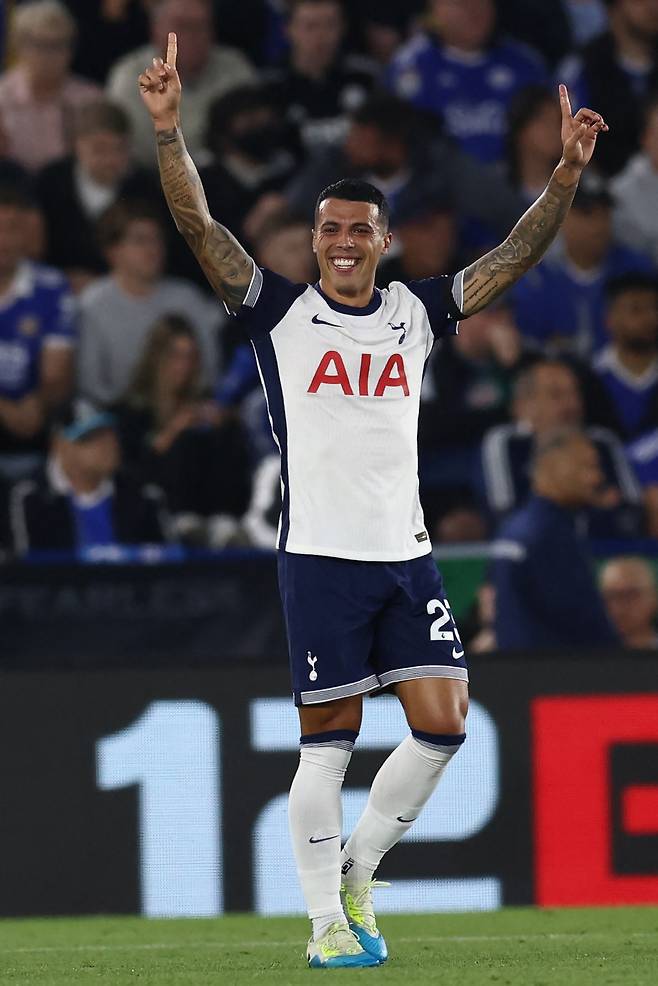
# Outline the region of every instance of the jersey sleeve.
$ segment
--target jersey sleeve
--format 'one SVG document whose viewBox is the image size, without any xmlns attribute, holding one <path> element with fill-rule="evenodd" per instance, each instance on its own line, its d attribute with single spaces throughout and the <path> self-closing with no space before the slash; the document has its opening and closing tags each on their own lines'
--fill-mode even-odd
<svg viewBox="0 0 658 986">
<path fill-rule="evenodd" d="M 260 268 L 254 264 L 254 273 L 245 298 L 239 310 L 234 314 L 250 338 L 254 339 L 269 334 L 285 315 L 297 298 L 307 290 L 308 284 L 295 284 L 267 269 Z"/>
<path fill-rule="evenodd" d="M 463 286 L 464 271 L 460 271 L 456 276 L 445 275 L 407 282 L 406 286 L 423 303 L 428 315 L 431 329 L 435 338 L 458 333 L 459 321 L 465 317 L 462 312 Z"/>
</svg>

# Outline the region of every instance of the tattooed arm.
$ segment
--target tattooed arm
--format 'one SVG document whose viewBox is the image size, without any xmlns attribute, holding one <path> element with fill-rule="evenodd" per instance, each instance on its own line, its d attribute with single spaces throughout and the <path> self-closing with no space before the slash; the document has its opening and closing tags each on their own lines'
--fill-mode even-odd
<svg viewBox="0 0 658 986">
<path fill-rule="evenodd" d="M 186 148 L 179 126 L 181 87 L 176 67 L 176 35 L 170 34 L 168 39 L 167 62 L 163 63 L 161 59 L 153 59 L 153 66 L 140 75 L 139 82 L 142 98 L 152 117 L 156 133 L 158 162 L 162 187 L 171 213 L 178 229 L 191 247 L 212 287 L 231 310 L 237 310 L 244 300 L 253 276 L 254 262 L 229 231 L 211 217 L 202 185 L 196 168 Z"/>
<path fill-rule="evenodd" d="M 485 307 L 515 282 L 531 267 L 539 261 L 555 237 L 570 207 L 583 169 L 590 159 L 594 149 L 597 134 L 608 129 L 600 115 L 588 109 L 582 109 L 572 118 L 566 87 L 560 86 L 562 124 L 563 156 L 545 191 L 521 218 L 504 242 L 464 270 L 462 308 L 465 316 L 471 315 Z"/>
</svg>

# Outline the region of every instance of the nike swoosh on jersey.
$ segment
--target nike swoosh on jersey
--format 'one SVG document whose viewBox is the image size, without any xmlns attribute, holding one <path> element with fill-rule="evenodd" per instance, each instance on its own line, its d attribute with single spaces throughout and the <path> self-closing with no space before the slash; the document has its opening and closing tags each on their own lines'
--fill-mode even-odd
<svg viewBox="0 0 658 986">
<path fill-rule="evenodd" d="M 342 325 L 328 322 L 324 320 L 320 319 L 318 314 L 315 314 L 311 320 L 313 324 L 324 325 L 335 327 L 342 328 Z"/>
<path fill-rule="evenodd" d="M 320 843 L 325 841 L 329 841 L 336 838 L 340 838 L 338 834 L 330 837 L 325 837 L 318 839 L 311 837 L 309 838 L 309 842 L 312 844 Z"/>
</svg>

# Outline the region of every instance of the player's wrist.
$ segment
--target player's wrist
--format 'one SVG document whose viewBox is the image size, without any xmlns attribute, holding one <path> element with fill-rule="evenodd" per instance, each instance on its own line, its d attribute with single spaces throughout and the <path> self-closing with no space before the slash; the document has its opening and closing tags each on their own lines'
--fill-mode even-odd
<svg viewBox="0 0 658 986">
<path fill-rule="evenodd" d="M 169 132 L 173 130 L 178 130 L 180 126 L 180 118 L 178 114 L 170 114 L 160 117 L 152 117 L 154 127 L 156 134 L 163 132 Z"/>
<path fill-rule="evenodd" d="M 554 175 L 559 184 L 566 187 L 570 186 L 577 185 L 582 174 L 583 167 L 562 158 L 555 170 Z"/>
</svg>

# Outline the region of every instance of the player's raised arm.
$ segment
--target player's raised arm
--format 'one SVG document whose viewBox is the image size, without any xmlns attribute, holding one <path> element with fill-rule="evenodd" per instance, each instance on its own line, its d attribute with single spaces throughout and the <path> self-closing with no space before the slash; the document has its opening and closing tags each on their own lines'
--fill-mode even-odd
<svg viewBox="0 0 658 986">
<path fill-rule="evenodd" d="M 504 242 L 464 270 L 462 311 L 469 316 L 485 307 L 516 281 L 531 267 L 539 261 L 555 237 L 571 205 L 582 171 L 589 161 L 594 150 L 597 133 L 609 130 L 600 114 L 586 108 L 580 109 L 573 117 L 566 86 L 559 85 L 562 117 L 561 134 L 563 146 L 562 158 L 543 193 L 521 218 Z"/>
<path fill-rule="evenodd" d="M 170 210 L 178 228 L 192 249 L 213 288 L 232 310 L 238 309 L 245 297 L 252 278 L 254 266 L 253 261 L 229 231 L 211 217 L 202 185 L 196 168 L 186 148 L 180 128 L 181 83 L 176 67 L 177 39 L 174 33 L 168 35 L 167 61 L 154 57 L 152 67 L 145 69 L 138 81 L 143 101 L 151 116 L 155 127 L 159 168 L 162 187 Z"/>
</svg>

